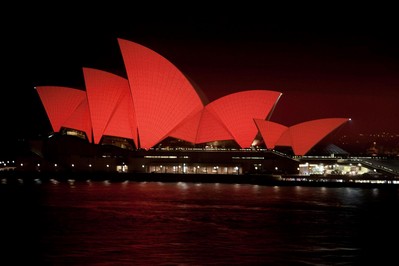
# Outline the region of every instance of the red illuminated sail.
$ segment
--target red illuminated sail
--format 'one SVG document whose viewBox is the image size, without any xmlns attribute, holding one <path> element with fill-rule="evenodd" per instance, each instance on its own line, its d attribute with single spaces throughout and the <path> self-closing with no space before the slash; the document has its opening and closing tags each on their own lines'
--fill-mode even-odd
<svg viewBox="0 0 399 266">
<path fill-rule="evenodd" d="M 76 89 L 67 87 L 55 86 L 37 86 L 36 89 L 52 126 L 54 132 L 58 132 L 64 124 L 84 101 L 86 101 L 86 92 L 81 90 Z"/>
<path fill-rule="evenodd" d="M 282 134 L 289 128 L 285 126 L 274 122 L 263 120 L 265 119 L 254 119 L 254 121 L 259 130 L 267 148 L 272 149 L 274 149 L 277 141 L 279 140 L 282 135 Z M 289 145 L 285 145 L 287 146 L 291 146 L 291 142 L 289 140 Z"/>
<path fill-rule="evenodd" d="M 218 117 L 234 138 L 234 139 L 242 148 L 246 148 L 250 147 L 258 131 L 253 119 L 256 118 L 267 118 L 281 95 L 280 92 L 264 90 L 248 90 L 250 91 L 237 92 L 220 98 L 206 106 L 206 109 L 217 117 Z"/>
<path fill-rule="evenodd" d="M 128 81 L 121 77 L 104 71 L 88 68 L 83 68 L 85 83 L 93 129 L 94 143 L 98 144 L 105 133 L 120 137 L 131 138 L 137 145 L 136 127 L 133 104 L 130 92 Z"/>
<path fill-rule="evenodd" d="M 184 75 L 170 62 L 162 56 L 146 47 L 130 41 L 118 39 L 119 44 L 126 70 L 132 94 L 137 122 L 141 148 L 149 149 L 163 139 L 180 123 L 191 114 L 202 110 L 203 106 L 202 101 L 192 85 Z"/>
<path fill-rule="evenodd" d="M 325 137 L 340 126 L 350 120 L 347 118 L 327 118 L 323 119 L 320 119 L 304 122 L 290 127 L 281 137 L 279 141 L 275 144 L 281 146 L 286 146 L 288 138 L 290 141 L 295 155 L 304 155 L 313 147 Z"/>
</svg>

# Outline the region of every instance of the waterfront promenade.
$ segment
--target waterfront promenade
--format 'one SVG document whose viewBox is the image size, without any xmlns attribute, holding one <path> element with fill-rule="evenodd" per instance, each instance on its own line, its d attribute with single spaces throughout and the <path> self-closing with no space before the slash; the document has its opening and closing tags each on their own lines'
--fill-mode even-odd
<svg viewBox="0 0 399 266">
<path fill-rule="evenodd" d="M 349 187 L 399 187 L 399 177 L 388 177 L 363 175 L 359 176 L 336 175 L 286 175 L 252 174 L 243 174 L 239 175 L 233 174 L 198 174 L 138 173 L 96 172 L 75 172 L 73 173 L 35 172 L 1 171 L 0 176 L 1 184 L 30 184 L 53 183 L 66 182 L 70 183 L 79 182 L 177 182 L 200 183 L 215 183 L 238 184 L 248 184 L 272 186 L 302 186 Z"/>
</svg>

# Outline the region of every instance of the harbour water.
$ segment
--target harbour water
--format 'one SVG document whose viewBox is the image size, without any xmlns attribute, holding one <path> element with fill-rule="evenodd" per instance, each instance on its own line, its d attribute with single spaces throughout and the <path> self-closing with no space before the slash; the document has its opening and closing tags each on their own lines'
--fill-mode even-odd
<svg viewBox="0 0 399 266">
<path fill-rule="evenodd" d="M 1 241 L 0 264 L 5 265 L 366 265 L 398 265 L 397 243 L 399 236 L 399 191 L 397 187 L 388 188 L 279 186 L 267 186 L 243 184 L 196 183 L 180 182 L 122 182 L 86 181 L 69 182 L 63 181 L 32 184 L 0 184 Z"/>
</svg>

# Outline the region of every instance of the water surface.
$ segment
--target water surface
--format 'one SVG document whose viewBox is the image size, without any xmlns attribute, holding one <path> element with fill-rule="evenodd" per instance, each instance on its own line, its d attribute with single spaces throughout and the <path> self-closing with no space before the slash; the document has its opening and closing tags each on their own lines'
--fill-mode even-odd
<svg viewBox="0 0 399 266">
<path fill-rule="evenodd" d="M 6 265 L 15 265 L 26 262 L 42 265 L 363 265 L 367 262 L 382 265 L 397 265 L 397 245 L 399 233 L 399 204 L 397 188 L 377 188 L 279 187 L 253 185 L 190 183 L 124 182 L 113 183 L 103 182 L 61 182 L 57 184 L 47 183 L 32 185 L 0 185 L 0 204 L 2 240 L 2 256 L 0 260 L 14 262 Z"/>
</svg>

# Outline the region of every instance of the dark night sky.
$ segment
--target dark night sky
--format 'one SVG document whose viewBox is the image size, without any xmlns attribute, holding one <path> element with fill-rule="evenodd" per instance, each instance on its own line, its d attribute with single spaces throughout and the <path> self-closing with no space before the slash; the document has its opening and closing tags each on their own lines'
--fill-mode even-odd
<svg viewBox="0 0 399 266">
<path fill-rule="evenodd" d="M 204 91 L 210 101 L 237 91 L 258 89 L 275 90 L 283 93 L 271 120 L 288 126 L 313 119 L 332 117 L 352 117 L 351 128 L 357 132 L 387 132 L 399 133 L 399 49 L 398 20 L 393 8 L 387 7 L 380 9 L 370 7 L 365 11 L 358 8 L 325 8 L 318 12 L 267 8 L 255 6 L 235 12 L 221 11 L 208 12 L 204 9 L 194 7 L 180 11 L 169 12 L 165 9 L 156 13 L 148 8 L 121 6 L 117 8 L 106 6 L 93 10 L 67 6 L 48 6 L 44 9 L 34 6 L 32 12 L 20 13 L 10 8 L 11 20 L 1 21 L 4 28 L 2 35 L 3 57 L 1 111 L 4 125 L 1 134 L 10 137 L 25 137 L 47 132 L 51 127 L 33 86 L 54 85 L 84 88 L 82 67 L 92 67 L 125 76 L 124 66 L 116 38 L 124 38 L 144 45 L 164 56 L 189 77 Z"/>
</svg>

